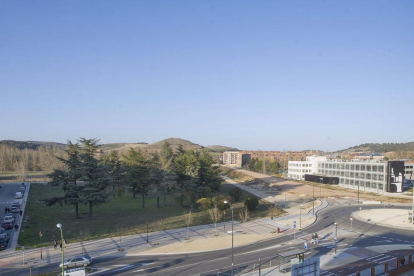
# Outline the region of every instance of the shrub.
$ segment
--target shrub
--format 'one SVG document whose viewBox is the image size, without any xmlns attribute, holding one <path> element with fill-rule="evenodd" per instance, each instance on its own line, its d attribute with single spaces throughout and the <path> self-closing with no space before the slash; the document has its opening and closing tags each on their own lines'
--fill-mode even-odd
<svg viewBox="0 0 414 276">
<path fill-rule="evenodd" d="M 230 190 L 229 191 L 229 195 L 233 197 L 235 201 L 239 201 L 241 196 L 242 196 L 242 190 L 240 188 L 236 187 L 235 187 Z"/>
<path fill-rule="evenodd" d="M 259 201 L 258 200 L 255 196 L 250 195 L 246 197 L 244 201 L 244 205 L 248 208 L 249 211 L 254 211 L 257 207 L 259 205 Z"/>
<path fill-rule="evenodd" d="M 230 204 L 226 204 L 225 205 L 224 201 L 228 201 L 229 203 L 233 202 L 232 201 L 231 197 L 227 196 L 221 194 L 221 195 L 212 198 L 212 200 L 213 204 L 217 206 L 217 208 L 221 211 L 225 211 L 229 209 L 230 208 Z"/>
<path fill-rule="evenodd" d="M 198 200 L 197 203 L 200 204 L 200 209 L 201 209 L 205 212 L 210 208 L 212 204 L 212 200 L 209 198 L 202 198 Z"/>
</svg>

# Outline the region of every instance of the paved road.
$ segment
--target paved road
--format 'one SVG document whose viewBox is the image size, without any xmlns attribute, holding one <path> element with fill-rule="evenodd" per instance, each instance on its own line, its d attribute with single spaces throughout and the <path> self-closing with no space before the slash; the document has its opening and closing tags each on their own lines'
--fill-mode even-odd
<svg viewBox="0 0 414 276">
<path fill-rule="evenodd" d="M 19 189 L 22 186 L 21 183 L 4 183 L 0 184 L 4 187 L 0 188 L 0 222 L 3 222 L 5 214 L 5 211 L 4 211 L 6 207 L 10 208 L 13 201 L 15 201 L 15 194 Z M 10 236 L 10 241 L 8 245 L 9 249 L 12 244 L 13 237 L 16 231 L 13 229 L 6 230 L 6 231 Z M 16 218 L 16 222 L 19 218 L 19 215 L 15 214 Z"/>
<path fill-rule="evenodd" d="M 414 247 L 414 239 L 410 230 L 397 229 L 374 225 L 364 221 L 354 220 L 351 232 L 349 218 L 351 213 L 359 210 L 360 205 L 343 205 L 332 202 L 330 208 L 320 211 L 317 222 L 305 230 L 296 234 L 297 241 L 293 241 L 293 234 L 236 248 L 234 252 L 234 262 L 237 272 L 247 272 L 257 263 L 259 258 L 266 261 L 274 257 L 276 252 L 282 252 L 289 248 L 303 248 L 303 242 L 309 239 L 311 234 L 317 232 L 321 239 L 320 244 L 316 245 L 308 243 L 310 254 L 306 257 L 315 256 L 325 256 L 333 253 L 336 246 L 339 253 L 351 248 L 365 248 L 369 246 L 388 246 L 392 244 L 401 244 Z M 94 258 L 92 267 L 98 268 L 94 275 L 144 275 L 148 274 L 155 275 L 215 275 L 219 272 L 223 275 L 229 275 L 231 271 L 231 249 L 226 249 L 210 252 L 187 254 L 155 255 L 142 255 L 126 252 L 116 253 Z M 52 263 L 46 266 L 33 269 L 35 273 L 57 270 L 58 263 Z M 25 269 L 5 269 L 1 271 L 1 275 L 14 275 L 29 270 Z M 372 265 L 371 261 L 376 259 L 360 258 L 361 265 L 358 269 Z M 334 222 L 338 223 L 338 244 L 333 243 L 335 231 Z M 375 209 L 384 207 L 377 205 L 362 205 L 362 208 L 368 208 Z M 343 273 L 338 270 L 334 273 L 339 274 Z M 410 208 L 407 206 L 397 208 Z M 352 270 L 345 271 L 350 274 Z M 330 269 L 327 274 L 332 273 Z M 391 206 L 387 208 L 395 208 Z M 391 258 L 393 253 L 390 253 Z"/>
</svg>

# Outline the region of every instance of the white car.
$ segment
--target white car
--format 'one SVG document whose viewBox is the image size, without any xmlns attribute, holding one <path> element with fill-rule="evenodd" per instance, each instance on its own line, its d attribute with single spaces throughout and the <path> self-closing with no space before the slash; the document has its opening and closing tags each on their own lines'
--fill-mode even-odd
<svg viewBox="0 0 414 276">
<path fill-rule="evenodd" d="M 76 256 L 64 262 L 64 266 L 65 268 L 78 267 L 85 267 L 89 265 L 92 261 L 92 259 L 89 255 L 85 254 L 86 255 L 82 255 Z M 60 263 L 59 267 L 62 267 L 62 263 Z"/>
<path fill-rule="evenodd" d="M 15 195 L 15 199 L 19 199 L 23 198 L 23 194 L 21 192 L 17 192 Z"/>
<path fill-rule="evenodd" d="M 4 218 L 3 222 L 14 222 L 15 220 L 14 216 L 11 214 L 7 214 Z"/>
</svg>

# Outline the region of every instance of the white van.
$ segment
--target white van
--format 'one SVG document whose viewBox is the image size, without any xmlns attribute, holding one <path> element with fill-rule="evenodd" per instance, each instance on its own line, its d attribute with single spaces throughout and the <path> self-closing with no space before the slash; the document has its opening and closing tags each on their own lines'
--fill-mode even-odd
<svg viewBox="0 0 414 276">
<path fill-rule="evenodd" d="M 15 199 L 19 199 L 23 198 L 23 194 L 21 192 L 17 192 L 15 195 Z"/>
</svg>

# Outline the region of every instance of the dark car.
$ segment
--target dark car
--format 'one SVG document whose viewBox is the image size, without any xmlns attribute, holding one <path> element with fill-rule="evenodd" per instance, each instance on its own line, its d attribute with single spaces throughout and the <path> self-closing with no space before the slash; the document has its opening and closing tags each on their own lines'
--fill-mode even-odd
<svg viewBox="0 0 414 276">
<path fill-rule="evenodd" d="M 3 222 L 1 227 L 7 230 L 8 229 L 12 229 L 13 227 L 13 222 L 9 222 L 11 221 L 7 222 Z"/>
<path fill-rule="evenodd" d="M 0 250 L 6 249 L 9 242 L 10 237 L 9 236 L 8 234 L 0 234 Z"/>
</svg>

